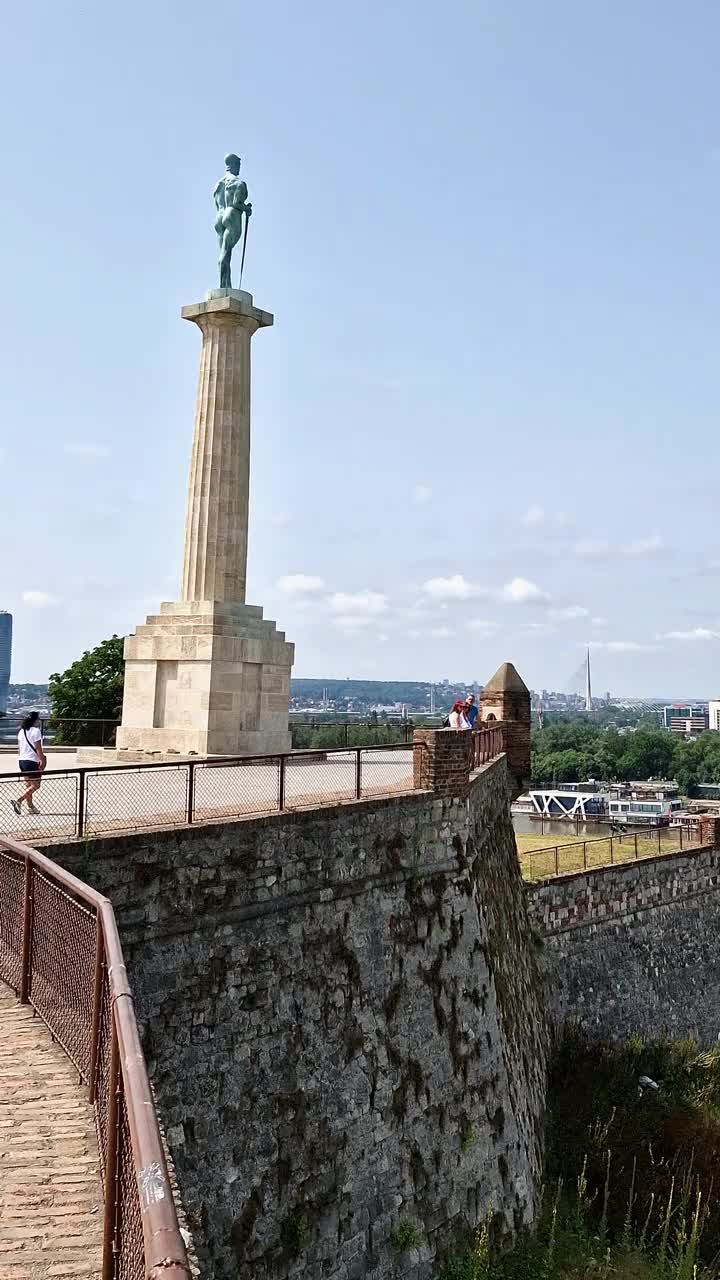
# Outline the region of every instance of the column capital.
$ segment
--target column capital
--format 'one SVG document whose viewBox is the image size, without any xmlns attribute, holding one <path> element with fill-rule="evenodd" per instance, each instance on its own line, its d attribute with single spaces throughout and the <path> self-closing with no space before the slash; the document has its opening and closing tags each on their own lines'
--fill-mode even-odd
<svg viewBox="0 0 720 1280">
<path fill-rule="evenodd" d="M 237 323 L 254 331 L 258 328 L 273 326 L 275 316 L 254 306 L 252 294 L 244 291 L 231 289 L 218 289 L 209 291 L 202 303 L 186 305 L 181 310 L 182 318 L 200 324 L 205 318 L 216 317 Z"/>
</svg>

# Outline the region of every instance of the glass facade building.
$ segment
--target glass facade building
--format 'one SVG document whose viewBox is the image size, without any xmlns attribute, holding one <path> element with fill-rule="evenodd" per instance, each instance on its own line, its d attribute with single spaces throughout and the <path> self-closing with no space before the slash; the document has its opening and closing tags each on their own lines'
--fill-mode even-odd
<svg viewBox="0 0 720 1280">
<path fill-rule="evenodd" d="M 0 611 L 0 715 L 6 712 L 11 669 L 12 645 L 12 615 L 5 611 Z"/>
</svg>

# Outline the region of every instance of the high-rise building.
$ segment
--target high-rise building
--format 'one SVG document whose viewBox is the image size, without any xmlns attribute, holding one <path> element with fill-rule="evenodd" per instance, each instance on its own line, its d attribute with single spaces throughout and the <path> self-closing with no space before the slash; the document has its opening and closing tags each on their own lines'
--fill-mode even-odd
<svg viewBox="0 0 720 1280">
<path fill-rule="evenodd" d="M 720 699 L 710 700 L 708 709 L 709 713 L 709 728 L 714 731 L 720 731 Z"/>
<path fill-rule="evenodd" d="M 0 610 L 0 714 L 5 714 L 7 710 L 8 691 L 11 671 L 12 643 L 12 615 L 8 612 Z"/>
</svg>

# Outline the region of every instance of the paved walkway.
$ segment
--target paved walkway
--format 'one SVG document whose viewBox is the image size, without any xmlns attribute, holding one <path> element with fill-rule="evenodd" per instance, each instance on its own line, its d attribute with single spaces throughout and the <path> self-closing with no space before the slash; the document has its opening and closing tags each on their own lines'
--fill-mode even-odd
<svg viewBox="0 0 720 1280">
<path fill-rule="evenodd" d="M 96 1140 L 92 1110 L 75 1071 L 42 1022 L 0 982 L 0 1280 L 89 1280 L 100 1277 L 103 1215 Z"/>
</svg>

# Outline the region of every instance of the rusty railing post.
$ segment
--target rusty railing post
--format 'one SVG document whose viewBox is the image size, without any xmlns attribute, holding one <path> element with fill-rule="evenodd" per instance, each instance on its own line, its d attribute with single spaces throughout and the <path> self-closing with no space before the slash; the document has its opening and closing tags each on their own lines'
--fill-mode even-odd
<svg viewBox="0 0 720 1280">
<path fill-rule="evenodd" d="M 555 874 L 559 874 L 559 846 L 556 845 L 554 852 Z"/>
<path fill-rule="evenodd" d="M 118 1197 L 119 1107 L 120 1074 L 119 1069 L 119 1050 L 114 1007 L 111 1011 L 111 1045 L 109 1071 L 109 1083 L 107 1129 L 107 1147 L 105 1165 L 103 1250 L 102 1265 L 102 1280 L 114 1280 Z"/>
<path fill-rule="evenodd" d="M 95 1101 L 97 1086 L 97 1075 L 98 1047 L 101 1018 L 101 1010 L 103 991 L 104 939 L 101 918 L 99 912 L 96 916 L 96 950 L 93 995 L 89 1073 L 89 1100 L 92 1105 Z"/>
<path fill-rule="evenodd" d="M 679 843 L 680 851 L 684 850 L 683 849 L 683 825 L 681 820 L 679 831 Z"/>
<path fill-rule="evenodd" d="M 362 795 L 362 764 L 361 749 L 357 747 L 356 759 L 355 795 L 357 799 L 360 799 Z"/>
<path fill-rule="evenodd" d="M 614 857 L 613 844 L 614 838 L 611 834 L 610 841 L 610 862 L 612 866 L 614 863 Z"/>
<path fill-rule="evenodd" d="M 26 854 L 24 869 L 23 926 L 22 943 L 20 1003 L 28 1003 L 30 994 L 32 962 L 33 892 L 33 867 L 30 859 Z"/>
<path fill-rule="evenodd" d="M 583 841 L 583 865 L 584 869 L 587 869 L 587 841 Z"/>
</svg>

